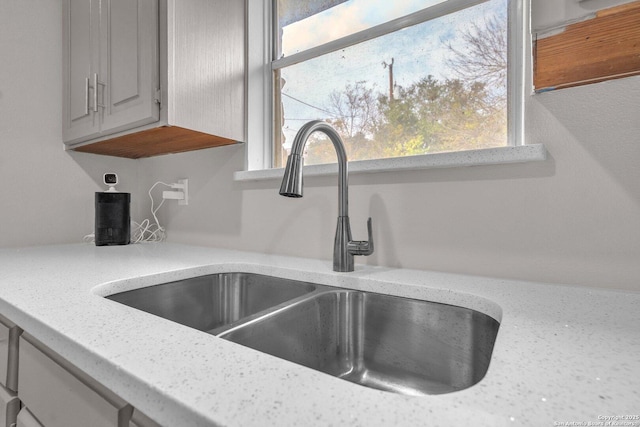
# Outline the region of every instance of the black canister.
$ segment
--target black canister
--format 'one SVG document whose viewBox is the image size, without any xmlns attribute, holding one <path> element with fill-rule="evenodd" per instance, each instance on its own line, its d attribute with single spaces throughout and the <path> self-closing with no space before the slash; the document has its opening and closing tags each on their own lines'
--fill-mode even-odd
<svg viewBox="0 0 640 427">
<path fill-rule="evenodd" d="M 130 201 L 131 197 L 130 193 L 125 193 L 109 191 L 107 192 L 95 192 L 95 246 L 118 245 L 126 245 L 130 243 Z"/>
</svg>

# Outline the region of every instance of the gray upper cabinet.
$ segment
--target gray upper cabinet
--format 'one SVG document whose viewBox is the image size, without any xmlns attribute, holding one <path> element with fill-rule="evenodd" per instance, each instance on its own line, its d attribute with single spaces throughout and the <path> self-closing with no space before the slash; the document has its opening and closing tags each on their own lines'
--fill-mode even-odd
<svg viewBox="0 0 640 427">
<path fill-rule="evenodd" d="M 98 61 L 98 31 L 99 19 L 94 19 L 92 11 L 95 1 L 83 0 L 79 1 L 65 1 L 64 17 L 63 72 L 63 141 L 68 142 L 76 140 L 88 139 L 99 135 L 99 124 L 90 107 L 90 99 L 92 98 L 91 77 L 94 67 L 93 63 Z"/>
<path fill-rule="evenodd" d="M 64 80 L 63 139 L 68 149 L 93 153 L 136 158 L 230 144 L 246 140 L 245 76 L 245 0 L 64 0 Z"/>
<path fill-rule="evenodd" d="M 101 44 L 100 55 L 100 71 L 98 85 L 98 98 L 105 107 L 99 108 L 101 114 L 101 133 L 108 134 L 154 122 L 159 121 L 159 98 L 155 94 L 160 90 L 159 75 L 158 48 L 158 0 L 102 0 L 100 35 Z M 104 84 L 100 83 L 100 76 L 104 76 Z"/>
<path fill-rule="evenodd" d="M 156 94 L 160 88 L 158 50 L 158 0 L 66 0 L 64 12 L 64 56 L 63 139 L 66 144 L 78 143 L 158 121 L 161 116 Z"/>
</svg>

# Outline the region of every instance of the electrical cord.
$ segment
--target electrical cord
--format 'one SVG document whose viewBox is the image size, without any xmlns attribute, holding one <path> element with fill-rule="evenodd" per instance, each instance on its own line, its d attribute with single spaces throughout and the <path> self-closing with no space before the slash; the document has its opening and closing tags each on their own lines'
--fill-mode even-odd
<svg viewBox="0 0 640 427">
<path fill-rule="evenodd" d="M 145 219 L 139 224 L 134 221 L 135 228 L 132 233 L 132 243 L 149 242 L 163 242 L 166 238 L 166 232 L 165 228 L 161 226 L 157 216 L 157 212 L 164 203 L 164 198 L 154 210 L 154 200 L 152 194 L 153 189 L 158 185 L 163 185 L 169 187 L 172 185 L 159 181 L 152 185 L 148 192 L 149 197 L 151 201 L 151 212 L 155 224 L 151 223 L 150 219 Z"/>
</svg>

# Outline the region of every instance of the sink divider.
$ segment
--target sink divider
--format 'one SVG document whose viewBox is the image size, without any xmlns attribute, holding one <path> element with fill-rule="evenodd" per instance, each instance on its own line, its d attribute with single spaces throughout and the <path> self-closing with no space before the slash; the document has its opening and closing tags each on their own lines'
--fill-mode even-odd
<svg viewBox="0 0 640 427">
<path fill-rule="evenodd" d="M 319 295 L 325 293 L 335 292 L 336 291 L 322 285 L 317 285 L 317 289 L 311 292 L 293 299 L 285 301 L 277 305 L 253 314 L 242 318 L 232 323 L 215 328 L 204 332 L 222 338 L 227 334 L 246 326 L 274 315 L 295 305 L 302 303 Z"/>
</svg>

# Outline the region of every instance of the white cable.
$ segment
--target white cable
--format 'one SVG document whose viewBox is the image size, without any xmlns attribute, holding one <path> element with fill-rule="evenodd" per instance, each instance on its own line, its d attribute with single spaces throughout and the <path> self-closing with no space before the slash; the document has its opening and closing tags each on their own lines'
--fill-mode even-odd
<svg viewBox="0 0 640 427">
<path fill-rule="evenodd" d="M 133 236 L 133 243 L 146 242 L 161 242 L 165 240 L 166 236 L 165 228 L 161 226 L 156 214 L 164 202 L 164 198 L 157 207 L 153 208 L 155 203 L 152 194 L 153 189 L 158 185 L 163 185 L 169 187 L 172 185 L 159 181 L 152 185 L 148 192 L 149 197 L 151 201 L 151 211 L 155 224 L 152 224 L 150 220 L 148 219 L 143 220 L 141 224 L 134 223 L 137 227 L 132 234 Z"/>
</svg>

